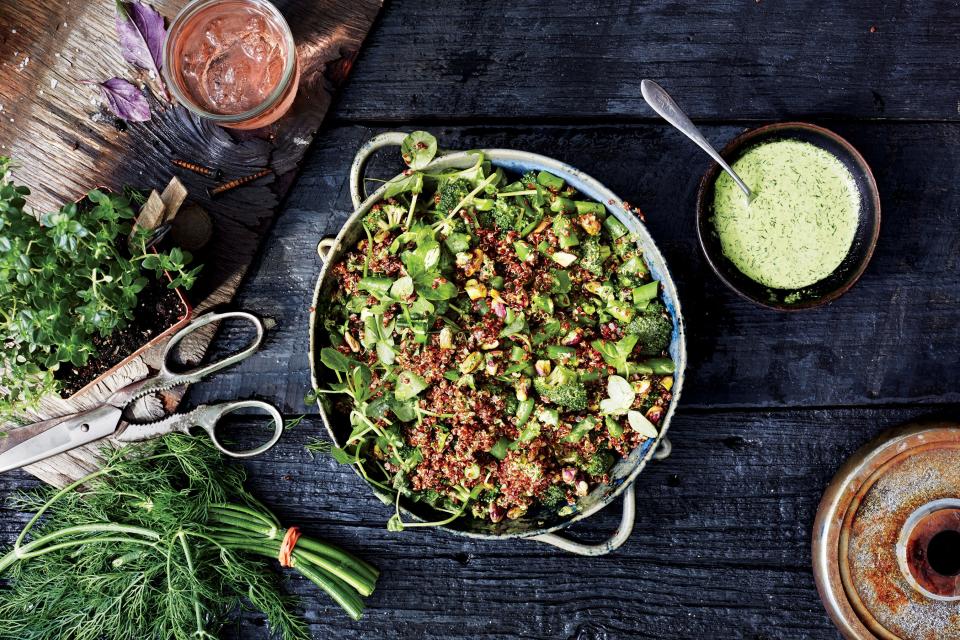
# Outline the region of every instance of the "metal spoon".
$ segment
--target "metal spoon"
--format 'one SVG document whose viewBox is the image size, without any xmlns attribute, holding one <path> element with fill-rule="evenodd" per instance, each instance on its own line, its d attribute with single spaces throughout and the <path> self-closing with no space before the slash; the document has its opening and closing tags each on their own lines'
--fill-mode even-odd
<svg viewBox="0 0 960 640">
<path fill-rule="evenodd" d="M 645 78 L 641 83 L 641 91 L 644 98 L 651 108 L 710 155 L 730 176 L 746 195 L 749 201 L 754 198 L 754 194 L 751 190 L 718 153 L 665 90 L 658 83 Z"/>
</svg>

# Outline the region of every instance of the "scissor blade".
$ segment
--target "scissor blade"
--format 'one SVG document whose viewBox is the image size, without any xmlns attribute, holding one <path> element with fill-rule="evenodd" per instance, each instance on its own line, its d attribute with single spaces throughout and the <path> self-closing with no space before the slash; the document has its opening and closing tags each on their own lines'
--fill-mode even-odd
<svg viewBox="0 0 960 640">
<path fill-rule="evenodd" d="M 0 473 L 22 467 L 108 436 L 115 432 L 120 420 L 122 409 L 108 405 L 104 405 L 87 411 L 12 429 L 0 438 Z"/>
</svg>

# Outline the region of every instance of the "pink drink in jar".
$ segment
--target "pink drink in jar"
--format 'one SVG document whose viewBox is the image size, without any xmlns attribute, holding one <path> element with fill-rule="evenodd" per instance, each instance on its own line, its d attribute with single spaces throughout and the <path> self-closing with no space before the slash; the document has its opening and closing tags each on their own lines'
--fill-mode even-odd
<svg viewBox="0 0 960 640">
<path fill-rule="evenodd" d="M 264 0 L 193 0 L 179 13 L 171 25 L 164 48 L 164 69 L 169 86 L 178 100 L 195 113 L 230 128 L 251 129 L 268 125 L 283 115 L 293 102 L 298 82 L 298 67 L 292 34 L 285 20 L 274 6 Z"/>
</svg>

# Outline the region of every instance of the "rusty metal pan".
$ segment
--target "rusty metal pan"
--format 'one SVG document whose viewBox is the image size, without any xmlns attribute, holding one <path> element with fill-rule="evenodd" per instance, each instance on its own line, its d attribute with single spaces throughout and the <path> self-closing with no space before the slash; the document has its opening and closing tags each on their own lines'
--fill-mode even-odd
<svg viewBox="0 0 960 640">
<path fill-rule="evenodd" d="M 828 613 L 845 638 L 856 640 L 960 640 L 960 425 L 948 423 L 906 426 L 886 433 L 856 452 L 839 471 L 822 498 L 813 529 L 813 567 L 817 587 Z"/>
</svg>

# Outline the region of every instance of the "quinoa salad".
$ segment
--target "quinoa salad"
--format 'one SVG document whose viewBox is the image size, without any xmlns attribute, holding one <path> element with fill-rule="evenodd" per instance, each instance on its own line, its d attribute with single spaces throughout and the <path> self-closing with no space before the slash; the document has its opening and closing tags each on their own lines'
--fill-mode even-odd
<svg viewBox="0 0 960 640">
<path fill-rule="evenodd" d="M 492 165 L 478 152 L 473 167 L 432 172 L 426 167 L 436 154 L 436 140 L 426 132 L 413 132 L 401 147 L 408 171 L 388 183 L 382 198 L 363 219 L 364 237 L 332 268 L 333 292 L 320 313 L 331 346 L 321 349 L 320 360 L 330 371 L 328 388 L 316 389 L 351 419 L 344 447 L 332 449 L 338 461 L 355 465 L 366 480 L 396 498 L 397 509 L 389 528 L 447 524 L 463 516 L 495 522 L 531 515 L 570 514 L 577 500 L 608 479 L 613 464 L 649 439 L 654 439 L 672 397 L 674 364 L 668 354 L 674 326 L 633 236 L 602 204 L 583 197 L 558 177 L 543 171 L 514 176 Z M 400 497 L 431 506 L 439 516 L 431 522 L 404 522 L 399 511 Z"/>
</svg>

